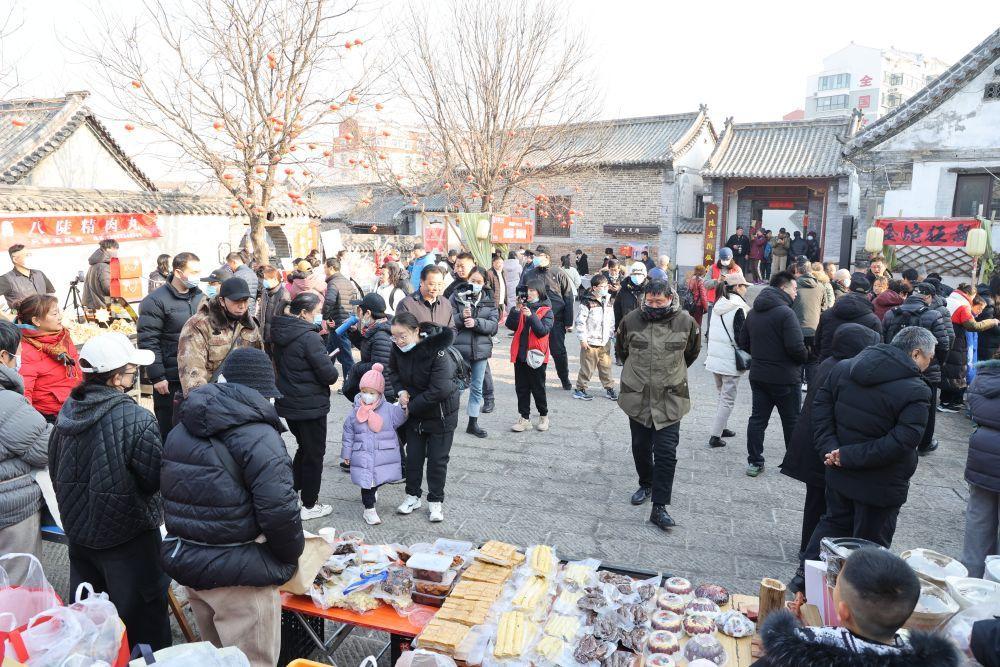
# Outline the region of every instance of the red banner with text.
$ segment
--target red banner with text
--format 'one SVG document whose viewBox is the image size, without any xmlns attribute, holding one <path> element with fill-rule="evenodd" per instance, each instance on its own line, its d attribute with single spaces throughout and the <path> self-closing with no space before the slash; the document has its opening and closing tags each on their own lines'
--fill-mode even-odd
<svg viewBox="0 0 1000 667">
<path fill-rule="evenodd" d="M 92 244 L 107 238 L 123 241 L 153 239 L 162 236 L 157 225 L 155 213 L 123 213 L 117 214 L 51 216 L 41 216 L 29 214 L 0 214 L 0 251 L 16 244 L 22 244 L 30 248 L 39 248 L 60 246 Z"/>
<path fill-rule="evenodd" d="M 893 246 L 931 246 L 964 247 L 969 230 L 980 228 L 981 224 L 976 218 L 880 218 L 875 220 L 875 225 L 884 230 L 884 245 Z"/>
</svg>

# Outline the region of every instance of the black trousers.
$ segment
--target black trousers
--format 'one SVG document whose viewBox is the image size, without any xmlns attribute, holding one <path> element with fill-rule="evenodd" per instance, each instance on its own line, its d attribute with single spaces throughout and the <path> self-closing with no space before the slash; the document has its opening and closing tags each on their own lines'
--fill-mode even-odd
<svg viewBox="0 0 1000 667">
<path fill-rule="evenodd" d="M 530 418 L 531 399 L 534 398 L 535 405 L 540 416 L 547 416 L 547 400 L 545 390 L 545 380 L 547 364 L 543 364 L 538 369 L 533 369 L 524 362 L 518 361 L 514 365 L 514 373 L 515 389 L 520 416 L 526 419 Z"/>
<path fill-rule="evenodd" d="M 361 489 L 362 502 L 365 509 L 373 509 L 376 504 L 376 495 L 379 487 L 377 486 L 370 489 Z"/>
<path fill-rule="evenodd" d="M 563 385 L 570 384 L 567 350 L 566 351 L 565 338 L 566 332 L 561 320 L 561 314 L 556 315 L 555 322 L 549 335 L 550 345 L 550 355 L 554 363 L 556 370 L 558 376 Z"/>
<path fill-rule="evenodd" d="M 853 537 L 867 540 L 887 548 L 891 546 L 900 507 L 879 507 L 855 501 L 843 495 L 827 486 L 825 493 L 826 511 L 816 527 L 805 551 L 804 560 L 815 560 L 819 558 L 820 544 L 824 537 Z"/>
<path fill-rule="evenodd" d="M 960 405 L 964 403 L 964 399 L 965 389 L 950 389 L 942 388 L 940 391 L 940 398 L 942 403 Z"/>
<path fill-rule="evenodd" d="M 677 460 L 676 452 L 679 441 L 679 422 L 658 430 L 652 427 L 648 427 L 630 418 L 629 425 L 631 433 L 632 451 L 640 487 L 652 489 L 652 503 L 656 505 L 669 505 L 671 501 L 672 489 Z"/>
<path fill-rule="evenodd" d="M 170 580 L 163 572 L 160 561 L 160 533 L 158 529 L 147 531 L 120 545 L 107 549 L 94 549 L 69 542 L 68 553 L 70 564 L 70 590 L 75 591 L 81 582 L 89 582 L 96 592 L 106 592 L 126 627 L 130 648 L 140 644 L 149 644 L 154 651 L 171 646 L 172 641 L 167 602 L 167 592 Z"/>
<path fill-rule="evenodd" d="M 773 384 L 750 380 L 752 399 L 752 413 L 748 422 L 747 435 L 748 463 L 752 465 L 763 465 L 765 461 L 764 456 L 764 435 L 774 407 L 778 410 L 782 424 L 786 450 L 801 408 L 801 390 L 799 385 Z"/>
<path fill-rule="evenodd" d="M 808 336 L 804 338 L 804 343 L 808 353 L 808 357 L 806 361 L 803 365 L 803 374 L 804 380 L 807 384 L 811 384 L 815 372 L 820 362 L 816 351 L 815 336 Z"/>
<path fill-rule="evenodd" d="M 168 381 L 169 388 L 166 395 L 162 395 L 154 390 L 153 395 L 153 399 L 154 413 L 158 423 L 161 440 L 165 441 L 168 434 L 172 428 L 174 421 L 174 410 L 173 406 L 175 393 L 181 391 L 181 386 L 180 382 Z"/>
<path fill-rule="evenodd" d="M 422 486 L 425 462 L 426 468 L 428 491 L 427 498 L 429 502 L 443 502 L 447 471 L 454 434 L 453 430 L 443 433 L 430 434 L 418 431 L 418 423 L 407 424 L 406 494 L 420 498 L 422 494 Z"/>
<path fill-rule="evenodd" d="M 918 448 L 923 450 L 930 445 L 933 439 L 936 420 L 938 393 L 938 388 L 935 386 L 931 386 L 931 395 L 930 404 L 927 422 L 922 440 Z"/>
<path fill-rule="evenodd" d="M 327 434 L 327 417 L 304 420 L 285 419 L 298 444 L 298 448 L 293 459 L 293 488 L 301 494 L 301 500 L 304 507 L 311 508 L 317 503 L 322 476 Z"/>
<path fill-rule="evenodd" d="M 825 485 L 817 485 L 807 484 L 803 513 L 799 555 L 800 559 L 805 552 L 817 525 L 826 511 Z"/>
</svg>

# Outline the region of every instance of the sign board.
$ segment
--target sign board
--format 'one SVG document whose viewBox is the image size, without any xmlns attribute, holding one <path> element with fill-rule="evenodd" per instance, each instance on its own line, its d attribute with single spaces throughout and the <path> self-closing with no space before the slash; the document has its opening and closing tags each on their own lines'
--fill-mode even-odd
<svg viewBox="0 0 1000 667">
<path fill-rule="evenodd" d="M 613 234 L 655 234 L 660 232 L 660 227 L 656 225 L 613 224 L 605 224 L 603 228 L 604 233 Z"/>
<path fill-rule="evenodd" d="M 340 229 L 333 229 L 323 231 L 320 233 L 323 249 L 326 257 L 333 257 L 339 252 L 344 249 L 343 242 Z"/>
<path fill-rule="evenodd" d="M 895 246 L 928 246 L 965 247 L 968 231 L 982 227 L 979 220 L 975 218 L 877 218 L 874 225 L 884 230 L 884 245 Z"/>
<path fill-rule="evenodd" d="M 442 222 L 432 222 L 426 219 L 423 225 L 423 241 L 425 250 L 430 253 L 441 254 L 447 254 L 448 250 L 448 234 L 447 225 Z"/>
<path fill-rule="evenodd" d="M 790 210 L 795 208 L 796 205 L 794 201 L 789 201 L 785 200 L 779 201 L 772 200 L 767 203 L 767 209 L 786 209 Z"/>
<path fill-rule="evenodd" d="M 706 266 L 711 265 L 715 260 L 715 256 L 718 249 L 718 204 L 711 203 L 705 205 L 705 219 L 703 264 Z"/>
<path fill-rule="evenodd" d="M 871 95 L 862 95 L 858 97 L 857 109 L 866 109 L 870 108 L 871 102 Z"/>
<path fill-rule="evenodd" d="M 39 248 L 63 246 L 96 244 L 103 239 L 110 238 L 122 241 L 143 240 L 161 237 L 155 213 L 123 213 L 119 214 L 43 216 L 31 214 L 0 214 L 0 250 L 21 243 L 29 248 Z"/>
<path fill-rule="evenodd" d="M 491 242 L 495 244 L 524 244 L 532 242 L 534 234 L 534 226 L 530 218 L 501 215 L 493 215 L 491 219 Z"/>
</svg>

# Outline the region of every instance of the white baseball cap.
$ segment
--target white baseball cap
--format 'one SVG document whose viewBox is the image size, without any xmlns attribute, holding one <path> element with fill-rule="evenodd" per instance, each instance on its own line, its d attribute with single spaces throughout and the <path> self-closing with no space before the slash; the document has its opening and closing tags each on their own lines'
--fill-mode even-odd
<svg viewBox="0 0 1000 667">
<path fill-rule="evenodd" d="M 109 332 L 95 337 L 87 341 L 80 350 L 79 358 L 87 364 L 81 364 L 82 372 L 95 373 L 104 373 L 118 369 L 130 364 L 141 366 L 146 366 L 152 364 L 155 358 L 153 351 L 136 349 L 127 336 L 118 332 Z"/>
</svg>

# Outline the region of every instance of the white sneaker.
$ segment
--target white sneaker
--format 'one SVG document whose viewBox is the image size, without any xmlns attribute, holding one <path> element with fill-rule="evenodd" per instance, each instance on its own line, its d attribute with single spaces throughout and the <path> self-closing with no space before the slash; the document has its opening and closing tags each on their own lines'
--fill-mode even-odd
<svg viewBox="0 0 1000 667">
<path fill-rule="evenodd" d="M 444 518 L 443 513 L 443 503 L 439 502 L 429 502 L 429 511 L 430 515 L 429 518 L 430 522 L 442 522 Z"/>
<path fill-rule="evenodd" d="M 370 509 L 365 509 L 363 513 L 363 517 L 365 521 L 368 525 L 378 525 L 382 523 L 380 517 L 379 517 L 375 508 Z"/>
<path fill-rule="evenodd" d="M 420 498 L 415 496 L 407 495 L 402 504 L 397 509 L 398 514 L 406 515 L 410 514 L 415 510 L 421 507 L 422 505 Z"/>
<path fill-rule="evenodd" d="M 549 417 L 545 416 L 540 417 L 536 427 L 537 431 L 545 431 L 549 430 L 550 425 L 549 424 Z"/>
<path fill-rule="evenodd" d="M 300 516 L 302 520 L 309 520 L 319 518 L 331 514 L 333 510 L 331 505 L 318 503 L 310 508 L 302 507 L 300 510 Z"/>
<path fill-rule="evenodd" d="M 520 416 L 513 426 L 512 424 L 511 430 L 515 432 L 523 432 L 527 430 L 531 430 L 533 427 L 530 421 Z"/>
</svg>

